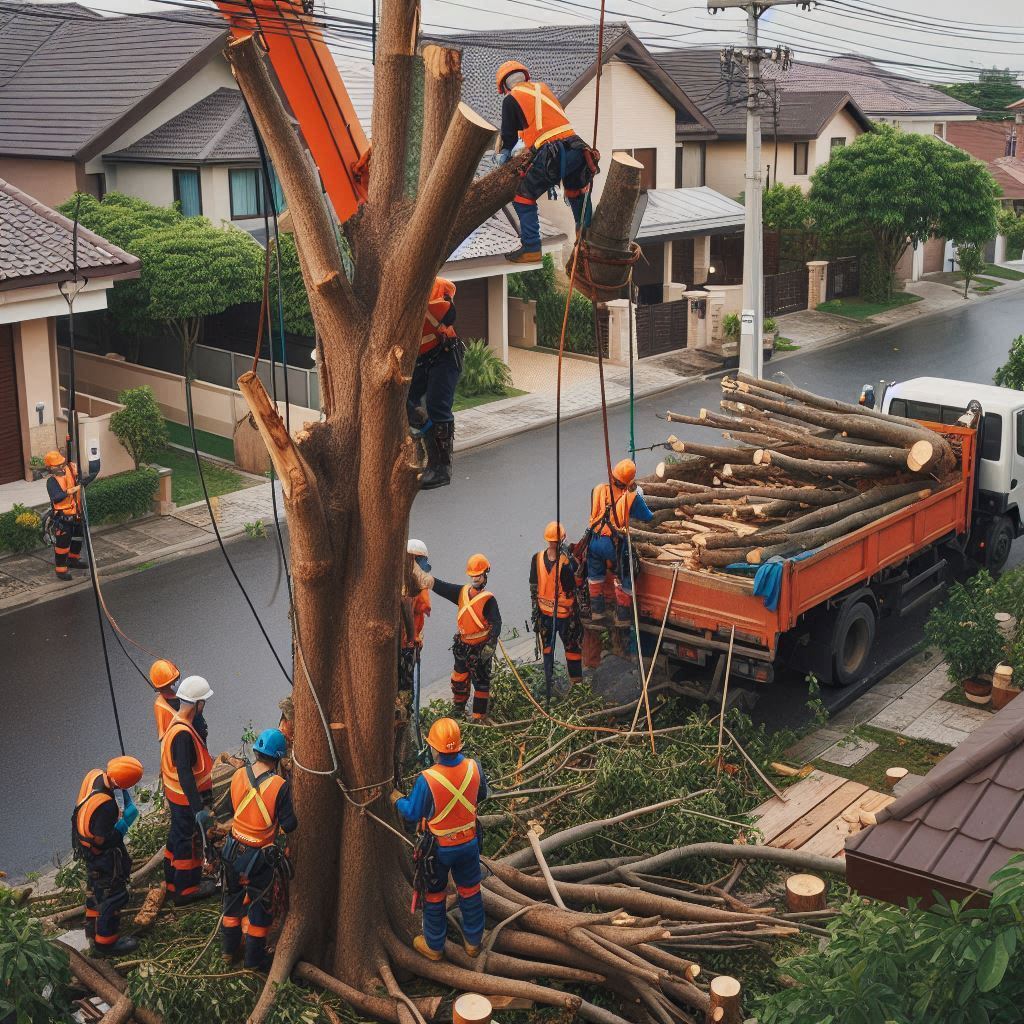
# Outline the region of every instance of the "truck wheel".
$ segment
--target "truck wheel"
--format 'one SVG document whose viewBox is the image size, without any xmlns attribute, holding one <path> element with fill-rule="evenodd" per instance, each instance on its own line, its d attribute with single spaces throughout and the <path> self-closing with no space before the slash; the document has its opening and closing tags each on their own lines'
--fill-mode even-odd
<svg viewBox="0 0 1024 1024">
<path fill-rule="evenodd" d="M 1014 537 L 1014 531 L 1013 526 L 1009 519 L 1004 516 L 999 516 L 992 521 L 986 533 L 983 555 L 983 566 L 991 573 L 999 572 L 1007 562 Z"/>
<path fill-rule="evenodd" d="M 837 686 L 845 686 L 860 678 L 870 655 L 876 632 L 876 615 L 872 606 L 863 600 L 841 608 L 835 623 L 832 646 L 834 667 L 832 683 Z"/>
</svg>

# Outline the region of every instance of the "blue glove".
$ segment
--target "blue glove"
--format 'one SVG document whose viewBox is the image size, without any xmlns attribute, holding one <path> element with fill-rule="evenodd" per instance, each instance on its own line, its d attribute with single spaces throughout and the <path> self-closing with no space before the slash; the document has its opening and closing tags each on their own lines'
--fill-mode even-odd
<svg viewBox="0 0 1024 1024">
<path fill-rule="evenodd" d="M 121 818 L 114 824 L 114 830 L 123 838 L 128 830 L 130 824 L 126 818 Z"/>
<path fill-rule="evenodd" d="M 195 820 L 197 825 L 204 834 L 212 824 L 214 819 L 212 813 L 209 809 L 204 808 L 195 814 Z"/>
<path fill-rule="evenodd" d="M 134 803 L 130 803 L 124 810 L 122 817 L 118 823 L 125 822 L 125 829 L 129 828 L 138 818 L 140 812 Z"/>
<path fill-rule="evenodd" d="M 126 809 L 134 806 L 134 802 L 130 790 L 126 789 L 121 791 L 123 807 Z"/>
<path fill-rule="evenodd" d="M 511 155 L 511 150 L 502 148 L 496 156 L 496 163 L 501 166 L 507 163 Z"/>
</svg>

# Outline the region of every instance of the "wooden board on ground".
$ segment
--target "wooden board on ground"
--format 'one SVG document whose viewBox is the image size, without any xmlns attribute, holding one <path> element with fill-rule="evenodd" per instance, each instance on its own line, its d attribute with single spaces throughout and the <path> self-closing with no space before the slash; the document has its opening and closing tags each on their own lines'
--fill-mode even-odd
<svg viewBox="0 0 1024 1024">
<path fill-rule="evenodd" d="M 848 780 L 816 770 L 807 777 L 785 791 L 786 801 L 773 797 L 755 810 L 756 825 L 763 835 L 763 842 L 770 844 L 773 839 L 787 829 L 799 818 L 842 786 Z"/>
<path fill-rule="evenodd" d="M 867 793 L 869 789 L 862 784 L 851 781 L 847 781 L 828 797 L 817 804 L 771 841 L 771 845 L 787 849 L 800 849 L 815 836 L 838 818 L 842 820 L 842 814 Z"/>
</svg>

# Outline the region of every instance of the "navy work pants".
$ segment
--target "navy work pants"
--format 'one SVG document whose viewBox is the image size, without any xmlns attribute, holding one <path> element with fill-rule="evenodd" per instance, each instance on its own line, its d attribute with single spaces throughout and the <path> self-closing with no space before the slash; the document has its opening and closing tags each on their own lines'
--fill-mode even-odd
<svg viewBox="0 0 1024 1024">
<path fill-rule="evenodd" d="M 557 140 L 541 146 L 520 183 L 514 198 L 515 209 L 520 221 L 520 233 L 523 250 L 540 251 L 541 241 L 537 200 L 561 183 L 575 222 L 578 226 L 590 188 L 589 175 L 582 149 L 575 149 L 568 145 L 575 137 L 566 140 Z"/>
<path fill-rule="evenodd" d="M 449 874 L 455 883 L 462 917 L 463 932 L 466 942 L 472 945 L 480 945 L 483 936 L 485 923 L 484 909 L 480 890 L 481 874 L 479 837 L 474 837 L 471 841 L 448 847 L 437 845 L 434 876 L 429 880 L 423 911 L 423 933 L 429 947 L 434 950 L 443 950 L 447 934 L 446 902 Z"/>
<path fill-rule="evenodd" d="M 434 349 L 417 359 L 410 384 L 407 401 L 410 423 L 416 423 L 419 406 L 424 406 L 428 418 L 434 425 L 454 422 L 453 406 L 456 390 L 462 369 L 462 343 L 456 338 L 442 348 Z"/>
<path fill-rule="evenodd" d="M 266 956 L 266 942 L 273 920 L 273 895 L 274 873 L 265 858 L 262 850 L 249 848 L 229 836 L 224 848 L 225 887 L 223 896 L 222 947 L 226 954 L 234 955 L 239 949 L 244 931 L 245 941 L 244 967 L 260 969 Z"/>
<path fill-rule="evenodd" d="M 93 922 L 95 930 L 94 942 L 101 949 L 115 944 L 119 939 L 120 913 L 129 900 L 127 884 L 130 873 L 131 859 L 123 845 L 118 845 L 98 853 L 86 853 L 85 859 L 89 891 L 86 900 L 86 917 Z"/>
<path fill-rule="evenodd" d="M 165 881 L 168 894 L 175 898 L 181 898 L 194 894 L 199 888 L 203 863 L 201 839 L 195 817 L 189 806 L 168 803 L 170 811 L 170 826 L 165 853 Z"/>
</svg>

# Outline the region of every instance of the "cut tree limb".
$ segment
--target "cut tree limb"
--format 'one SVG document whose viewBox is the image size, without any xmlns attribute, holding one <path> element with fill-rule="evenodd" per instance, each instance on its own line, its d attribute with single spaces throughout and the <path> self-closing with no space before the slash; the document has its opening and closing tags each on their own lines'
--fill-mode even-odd
<svg viewBox="0 0 1024 1024">
<path fill-rule="evenodd" d="M 793 913 L 799 913 L 817 911 L 826 909 L 826 888 L 824 880 L 812 874 L 802 873 L 788 877 L 786 881 L 786 902 L 788 910 Z"/>
<path fill-rule="evenodd" d="M 741 1005 L 741 985 L 736 979 L 726 975 L 721 975 L 711 980 L 709 994 L 710 999 L 709 1014 L 709 1020 L 720 1021 L 724 1024 L 740 1024 L 743 1019 Z M 717 1009 L 724 1011 L 721 1015 L 715 1015 Z"/>
<path fill-rule="evenodd" d="M 803 477 L 864 478 L 884 477 L 891 472 L 890 468 L 870 463 L 839 460 L 801 459 L 775 449 L 755 451 L 753 460 L 756 465 L 777 467 L 789 473 Z"/>
<path fill-rule="evenodd" d="M 727 446 L 711 445 L 679 440 L 675 435 L 670 435 L 667 440 L 672 450 L 678 453 L 687 453 L 707 458 L 719 463 L 749 463 L 753 461 L 753 450 L 746 448 L 740 448 Z"/>
<path fill-rule="evenodd" d="M 459 103 L 463 81 L 460 50 L 431 43 L 423 46 L 424 80 L 423 123 L 418 190 L 422 192 L 431 169 L 437 159 L 449 124 Z"/>
<path fill-rule="evenodd" d="M 360 1011 L 374 1018 L 398 1024 L 398 1005 L 392 1000 L 362 992 L 346 984 L 335 977 L 306 962 L 298 962 L 295 967 L 293 977 L 317 986 L 335 994 Z M 442 1000 L 440 996 L 429 997 L 418 997 L 413 1000 L 421 1014 L 428 1020 L 436 1019 Z"/>
</svg>

